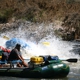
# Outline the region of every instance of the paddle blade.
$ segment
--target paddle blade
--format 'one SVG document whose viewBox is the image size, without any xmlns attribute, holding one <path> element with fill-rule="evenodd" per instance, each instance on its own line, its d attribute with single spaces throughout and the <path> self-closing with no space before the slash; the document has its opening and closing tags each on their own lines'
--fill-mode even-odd
<svg viewBox="0 0 80 80">
<path fill-rule="evenodd" d="M 3 38 L 7 40 L 9 40 L 9 37 L 8 37 L 4 35 Z"/>
<path fill-rule="evenodd" d="M 68 59 L 65 61 L 71 62 L 75 62 L 75 63 L 79 60 L 75 58 L 73 59 Z"/>
<path fill-rule="evenodd" d="M 43 42 L 43 45 L 48 46 L 51 44 L 48 42 Z"/>
</svg>

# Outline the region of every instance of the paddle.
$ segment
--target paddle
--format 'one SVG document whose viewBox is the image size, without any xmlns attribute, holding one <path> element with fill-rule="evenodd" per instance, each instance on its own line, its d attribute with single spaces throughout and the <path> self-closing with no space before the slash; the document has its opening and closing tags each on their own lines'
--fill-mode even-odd
<svg viewBox="0 0 80 80">
<path fill-rule="evenodd" d="M 3 38 L 7 40 L 9 40 L 9 37 L 8 37 L 4 35 Z"/>
<path fill-rule="evenodd" d="M 46 46 L 49 46 L 51 44 L 48 42 L 43 42 L 42 44 Z"/>
<path fill-rule="evenodd" d="M 79 60 L 75 58 L 74 59 L 70 59 L 62 60 L 61 59 L 55 60 L 50 60 L 45 63 L 50 63 L 50 64 L 59 62 L 63 61 L 74 62 L 75 63 Z"/>
<path fill-rule="evenodd" d="M 63 61 L 74 62 L 75 63 L 79 60 L 75 58 L 70 58 L 72 59 L 61 60 Z"/>
</svg>

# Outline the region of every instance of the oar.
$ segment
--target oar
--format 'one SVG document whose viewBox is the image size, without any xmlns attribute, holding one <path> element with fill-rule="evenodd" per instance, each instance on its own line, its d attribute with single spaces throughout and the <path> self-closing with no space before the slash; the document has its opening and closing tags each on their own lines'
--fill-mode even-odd
<svg viewBox="0 0 80 80">
<path fill-rule="evenodd" d="M 75 58 L 70 58 L 72 59 L 60 60 L 63 61 L 74 62 L 75 63 L 79 60 Z"/>
<path fill-rule="evenodd" d="M 8 37 L 4 35 L 3 38 L 7 40 L 9 40 L 9 37 Z"/>
<path fill-rule="evenodd" d="M 74 59 L 70 59 L 62 60 L 61 59 L 55 60 L 50 60 L 45 63 L 49 63 L 47 64 L 51 63 L 49 64 L 54 63 L 55 63 L 63 61 L 74 62 L 75 63 L 79 60 L 75 58 Z"/>
<path fill-rule="evenodd" d="M 48 42 L 43 42 L 42 44 L 46 46 L 49 46 L 51 44 Z"/>
</svg>

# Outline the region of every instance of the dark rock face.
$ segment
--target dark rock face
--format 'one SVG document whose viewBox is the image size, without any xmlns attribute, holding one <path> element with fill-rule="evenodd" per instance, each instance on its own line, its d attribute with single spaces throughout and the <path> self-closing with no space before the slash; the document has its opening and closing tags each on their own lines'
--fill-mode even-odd
<svg viewBox="0 0 80 80">
<path fill-rule="evenodd" d="M 80 14 L 78 13 L 72 13 L 70 14 L 69 14 L 66 16 L 65 17 L 63 21 L 62 27 L 63 26 L 65 28 L 65 32 L 68 33 L 67 36 L 70 36 L 72 40 L 75 39 L 80 38 L 79 36 L 80 34 Z"/>
</svg>

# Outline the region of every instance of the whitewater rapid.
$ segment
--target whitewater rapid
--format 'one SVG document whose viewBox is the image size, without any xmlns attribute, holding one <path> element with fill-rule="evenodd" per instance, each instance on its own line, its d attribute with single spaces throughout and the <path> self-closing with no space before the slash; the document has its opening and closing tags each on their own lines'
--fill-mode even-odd
<svg viewBox="0 0 80 80">
<path fill-rule="evenodd" d="M 27 37 L 30 32 L 31 34 L 31 30 L 27 30 L 26 27 L 27 26 L 20 25 L 19 28 L 13 29 L 10 31 L 6 31 L 6 32 L 1 34 L 0 39 L 0 46 L 6 47 L 5 44 L 5 42 L 12 38 L 19 38 L 25 41 L 26 41 L 26 42 L 30 47 L 31 48 L 26 47 L 25 49 L 21 49 L 22 53 L 22 56 L 26 59 L 31 59 L 29 58 L 33 56 L 46 55 L 53 55 L 51 56 L 57 55 L 60 59 L 75 58 L 79 58 L 79 55 L 74 53 L 75 52 L 70 51 L 73 49 L 73 46 L 75 43 L 67 41 L 63 41 L 63 40 L 59 38 L 54 35 L 55 36 L 50 35 L 50 34 L 44 37 L 45 38 L 40 38 L 42 39 L 38 41 L 36 40 L 35 39 L 34 36 L 30 36 L 32 37 L 29 39 Z M 43 25 L 41 24 L 42 25 L 37 25 L 39 26 L 39 30 L 37 26 L 37 28 L 35 31 L 35 32 L 38 36 L 39 32 L 41 32 L 43 29 Z M 51 31 L 52 29 L 52 25 L 48 25 L 50 26 L 46 26 L 46 30 Z M 32 28 L 34 26 L 32 25 L 28 26 Z M 7 38 L 4 38 L 5 35 Z M 37 37 L 42 37 L 40 36 L 39 36 Z M 32 39 L 33 37 L 34 39 Z"/>
</svg>

